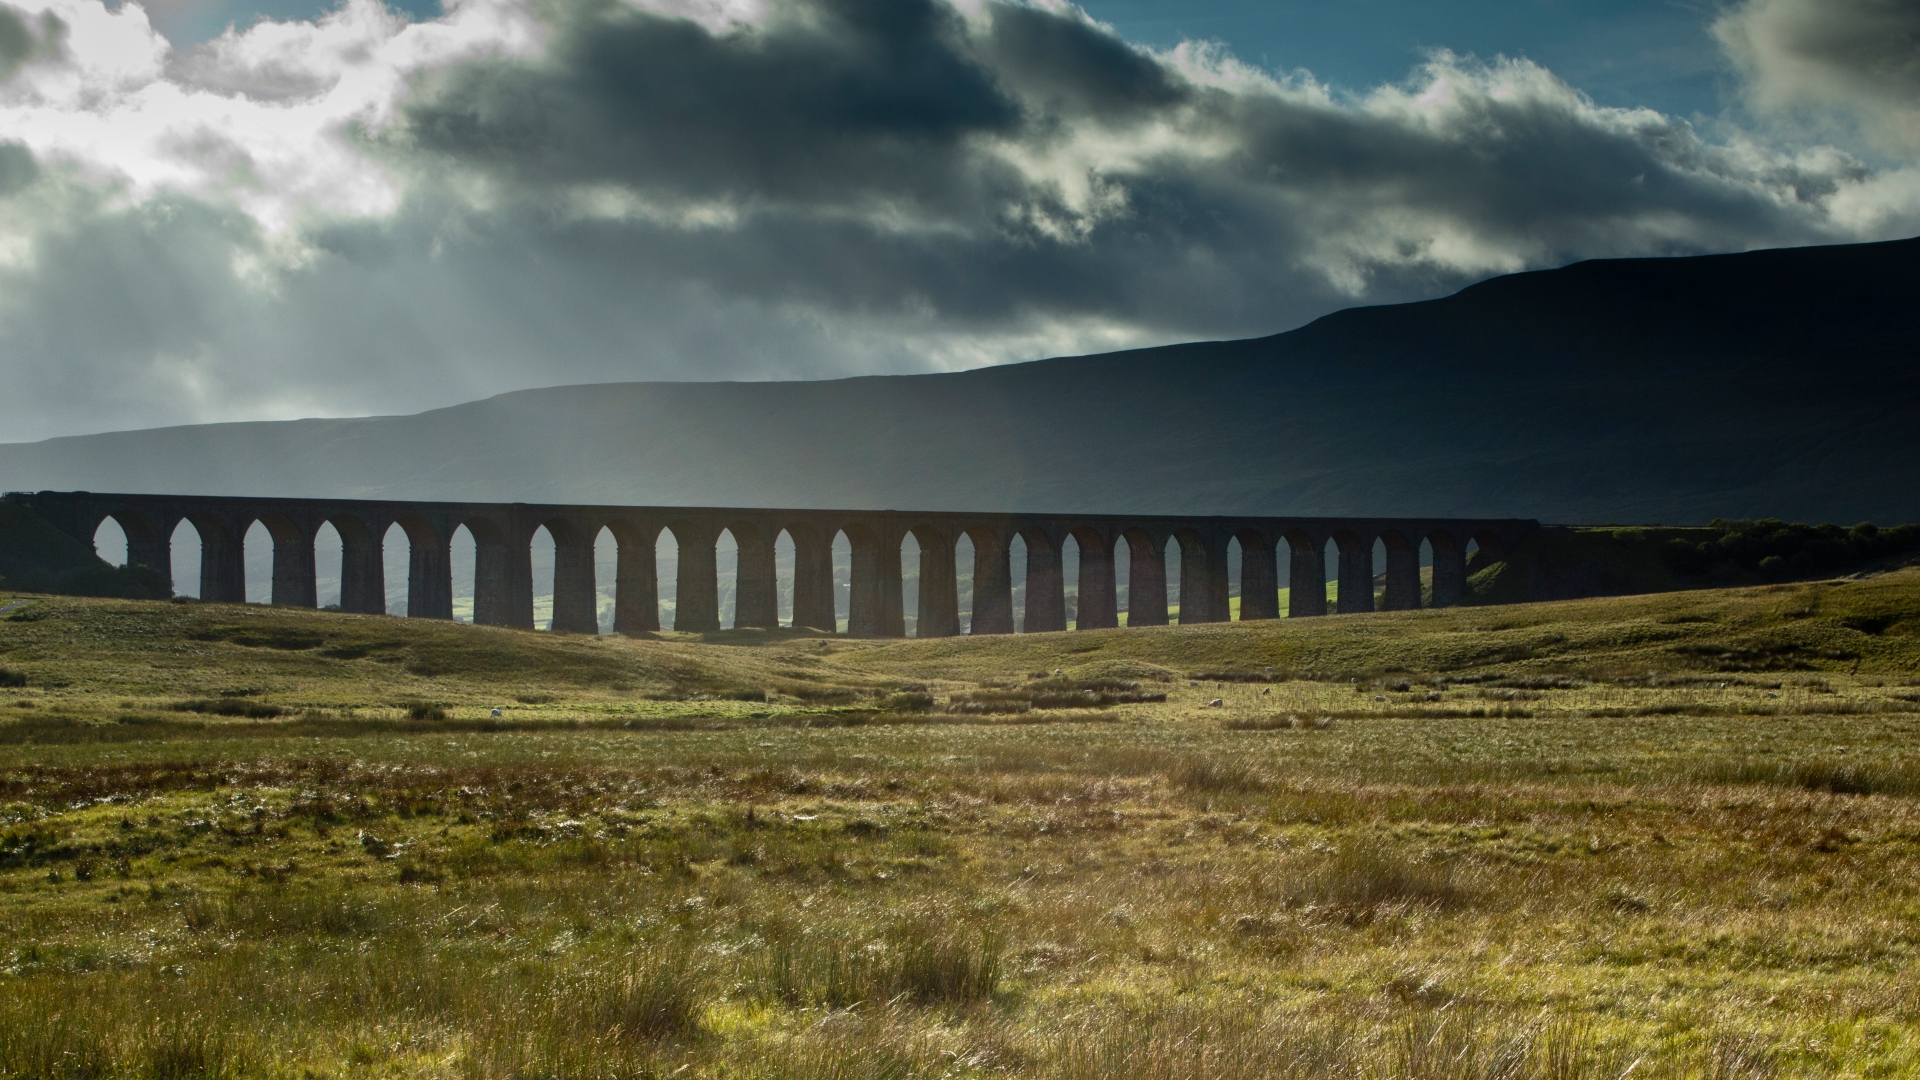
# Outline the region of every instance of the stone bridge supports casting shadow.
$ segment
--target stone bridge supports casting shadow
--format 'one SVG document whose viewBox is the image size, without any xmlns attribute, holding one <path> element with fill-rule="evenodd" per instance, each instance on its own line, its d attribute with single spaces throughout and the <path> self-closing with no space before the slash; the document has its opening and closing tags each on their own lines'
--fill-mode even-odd
<svg viewBox="0 0 1920 1080">
<path fill-rule="evenodd" d="M 1119 610 L 1115 576 L 1114 553 L 1117 538 L 1092 527 L 1083 526 L 1073 530 L 1071 534 L 1079 553 L 1079 569 L 1077 587 L 1078 609 L 1076 623 L 1078 629 L 1100 629 L 1117 627 Z"/>
<path fill-rule="evenodd" d="M 273 544 L 272 603 L 305 608 L 317 605 L 315 536 L 330 523 L 341 541 L 341 609 L 352 613 L 386 612 L 384 548 L 389 528 L 399 524 L 409 547 L 406 615 L 417 618 L 453 618 L 452 537 L 464 526 L 476 545 L 472 616 L 477 624 L 534 628 L 533 537 L 544 528 L 555 545 L 551 630 L 592 635 L 600 629 L 594 542 L 606 531 L 617 545 L 612 628 L 625 634 L 661 631 L 655 547 L 664 532 L 679 547 L 673 629 L 710 634 L 725 625 L 719 585 L 718 540 L 729 534 L 737 550 L 732 626 L 777 629 L 781 596 L 775 548 L 783 535 L 793 545 L 792 627 L 837 630 L 833 547 L 842 537 L 851 551 L 847 632 L 862 637 L 902 637 L 906 632 L 901 551 L 909 536 L 919 548 L 916 637 L 960 635 L 963 609 L 956 555 L 962 537 L 973 547 L 969 634 L 997 634 L 1109 628 L 1135 626 L 1169 624 L 1167 557 L 1178 550 L 1180 623 L 1222 622 L 1231 619 L 1230 547 L 1240 548 L 1240 620 L 1326 615 L 1326 549 L 1335 547 L 1338 613 L 1417 609 L 1452 606 L 1466 598 L 1469 544 L 1489 562 L 1539 526 L 1530 520 L 1367 519 L 1008 514 L 454 503 L 43 492 L 16 496 L 67 533 L 88 542 L 109 517 L 127 536 L 129 561 L 170 573 L 172 532 L 187 521 L 201 539 L 201 599 L 227 603 L 245 601 L 245 536 L 257 521 Z M 1016 537 L 1025 548 L 1024 610 L 1017 620 L 1011 550 Z M 1069 609 L 1065 557 L 1069 540 L 1078 552 L 1075 610 Z M 1279 554 L 1288 554 L 1285 612 L 1280 601 Z M 1422 588 L 1421 544 L 1431 551 L 1431 584 Z M 1384 593 L 1375 603 L 1376 569 L 1384 570 Z M 1385 552 L 1384 568 L 1374 567 L 1376 544 Z M 1122 540 L 1127 551 L 1124 569 L 1116 558 Z M 1126 604 L 1116 585 L 1125 573 Z"/>
<path fill-rule="evenodd" d="M 678 547 L 678 569 L 674 629 L 692 632 L 712 632 L 721 629 L 717 577 L 717 551 L 718 530 L 697 521 L 679 520 L 668 525 Z"/>
</svg>

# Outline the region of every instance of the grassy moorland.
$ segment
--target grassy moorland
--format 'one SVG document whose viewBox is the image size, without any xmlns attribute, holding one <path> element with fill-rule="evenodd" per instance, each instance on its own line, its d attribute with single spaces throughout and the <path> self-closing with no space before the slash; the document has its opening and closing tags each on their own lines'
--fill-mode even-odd
<svg viewBox="0 0 1920 1080">
<path fill-rule="evenodd" d="M 0 1077 L 1153 1077 L 1920 1077 L 1920 570 L 1855 580 L 1497 608 L 891 644 L 782 632 L 594 639 L 256 607 L 40 597 L 0 619 Z"/>
</svg>

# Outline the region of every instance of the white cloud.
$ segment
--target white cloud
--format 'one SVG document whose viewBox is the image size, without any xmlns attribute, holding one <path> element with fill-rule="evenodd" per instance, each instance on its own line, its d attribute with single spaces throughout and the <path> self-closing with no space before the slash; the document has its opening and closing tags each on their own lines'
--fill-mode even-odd
<svg viewBox="0 0 1920 1080">
<path fill-rule="evenodd" d="M 445 19 L 414 26 L 389 13 L 379 0 L 350 0 L 318 22 L 261 22 L 244 31 L 232 30 L 185 56 L 176 55 L 139 5 L 128 2 L 110 10 L 97 0 L 28 0 L 30 13 L 56 19 L 68 29 L 64 57 L 26 67 L 0 90 L 0 135 L 27 145 L 43 164 L 68 167 L 79 178 L 118 190 L 133 204 L 170 194 L 229 201 L 273 232 L 284 232 L 306 215 L 390 213 L 401 196 L 390 169 L 357 144 L 356 131 L 389 123 L 414 74 L 480 55 L 534 54 L 541 36 L 538 23 L 519 4 L 474 0 L 454 5 Z"/>
</svg>

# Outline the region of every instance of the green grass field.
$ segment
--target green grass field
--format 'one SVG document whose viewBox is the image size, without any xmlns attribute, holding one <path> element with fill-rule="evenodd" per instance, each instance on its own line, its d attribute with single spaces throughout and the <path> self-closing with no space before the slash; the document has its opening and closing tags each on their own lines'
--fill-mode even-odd
<svg viewBox="0 0 1920 1080">
<path fill-rule="evenodd" d="M 1863 579 L 1643 597 L 1243 624 L 884 643 L 781 631 L 587 638 L 270 608 L 40 597 L 0 618 L 0 1077 L 115 1077 L 1048 1077 L 1920 1077 L 1920 570 Z"/>
</svg>

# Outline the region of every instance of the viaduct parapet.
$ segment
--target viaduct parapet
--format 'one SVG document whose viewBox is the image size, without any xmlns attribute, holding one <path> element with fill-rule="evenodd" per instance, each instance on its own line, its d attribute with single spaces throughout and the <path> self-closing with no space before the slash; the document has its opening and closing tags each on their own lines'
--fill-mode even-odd
<svg viewBox="0 0 1920 1080">
<path fill-rule="evenodd" d="M 785 531 L 795 548 L 791 625 L 832 632 L 837 628 L 831 545 L 844 534 L 852 553 L 848 633 L 864 637 L 905 637 L 901 545 L 912 534 L 921 549 L 917 634 L 924 638 L 960 634 L 956 543 L 968 536 L 974 548 L 972 634 L 1012 633 L 1015 629 L 1010 549 L 1016 535 L 1027 549 L 1025 631 L 1067 629 L 1063 545 L 1072 536 L 1079 549 L 1077 628 L 1118 626 L 1115 554 L 1119 539 L 1128 540 L 1129 626 L 1166 625 L 1167 541 L 1178 541 L 1180 623 L 1229 620 L 1228 546 L 1241 544 L 1241 620 L 1279 618 L 1278 545 L 1290 546 L 1289 617 L 1327 614 L 1324 550 L 1330 540 L 1338 547 L 1337 612 L 1373 611 L 1376 540 L 1385 545 L 1385 609 L 1421 607 L 1420 544 L 1432 546 L 1431 607 L 1453 606 L 1466 592 L 1468 542 L 1494 557 L 1539 527 L 1531 519 L 1220 517 L 607 506 L 307 499 L 43 492 L 17 496 L 60 529 L 90 544 L 104 520 L 115 519 L 128 539 L 128 561 L 171 573 L 171 537 L 181 521 L 191 522 L 201 540 L 201 600 L 245 602 L 244 538 L 256 521 L 273 537 L 272 604 L 309 607 L 317 605 L 315 539 L 322 525 L 331 523 L 342 541 L 341 607 L 348 612 L 385 613 L 384 540 L 391 525 L 401 525 L 409 542 L 408 617 L 452 619 L 451 540 L 463 525 L 475 541 L 474 622 L 533 630 L 532 540 L 543 526 L 555 544 L 552 630 L 598 633 L 594 543 L 603 528 L 618 542 L 614 631 L 659 631 L 656 543 L 663 529 L 679 544 L 675 630 L 705 632 L 721 628 L 716 543 L 724 530 L 738 546 L 734 626 L 772 628 L 779 626 L 775 541 Z"/>
</svg>

